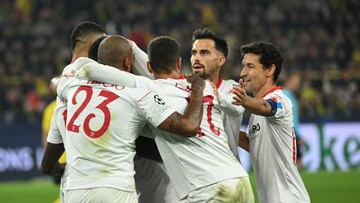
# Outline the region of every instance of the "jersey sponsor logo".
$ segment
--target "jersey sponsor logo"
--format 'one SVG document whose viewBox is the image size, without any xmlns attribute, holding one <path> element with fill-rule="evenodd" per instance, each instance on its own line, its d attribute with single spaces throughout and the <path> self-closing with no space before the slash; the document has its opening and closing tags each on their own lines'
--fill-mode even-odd
<svg viewBox="0 0 360 203">
<path fill-rule="evenodd" d="M 258 123 L 253 125 L 252 125 L 249 131 L 249 134 L 252 135 L 259 131 L 260 131 L 260 124 Z"/>
<path fill-rule="evenodd" d="M 165 101 L 158 95 L 154 95 L 154 101 L 159 104 L 161 105 L 165 105 Z"/>
</svg>

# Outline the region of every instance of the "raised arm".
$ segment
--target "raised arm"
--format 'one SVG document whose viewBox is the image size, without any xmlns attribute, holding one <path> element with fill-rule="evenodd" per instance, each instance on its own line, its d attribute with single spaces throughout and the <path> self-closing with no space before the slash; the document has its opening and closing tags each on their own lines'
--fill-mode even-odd
<svg viewBox="0 0 360 203">
<path fill-rule="evenodd" d="M 100 64 L 96 62 L 92 63 L 88 63 L 86 64 L 75 73 L 75 76 L 80 79 L 93 80 L 94 80 L 107 83 L 114 84 L 121 86 L 131 87 L 135 87 L 137 86 L 136 81 L 136 76 L 128 72 L 120 70 L 114 67 L 101 64 Z"/>
<path fill-rule="evenodd" d="M 275 105 L 272 101 L 255 98 L 247 95 L 246 91 L 244 87 L 242 79 L 241 79 L 238 86 L 233 88 L 234 97 L 233 95 L 234 102 L 233 100 L 232 104 L 237 105 L 241 105 L 252 113 L 259 115 L 266 116 L 270 116 L 276 113 L 276 102 Z"/>
<path fill-rule="evenodd" d="M 136 45 L 136 43 L 130 40 L 129 40 L 132 47 L 133 52 L 135 57 L 135 67 L 134 71 L 135 73 L 146 77 L 150 79 L 154 79 L 154 78 L 153 74 L 150 73 L 147 68 L 148 55 Z"/>
<path fill-rule="evenodd" d="M 183 115 L 182 115 L 177 112 L 175 112 L 172 114 L 157 127 L 160 129 L 180 135 L 185 136 L 194 136 L 198 133 L 203 113 L 203 105 L 202 100 L 203 96 L 203 92 L 205 85 L 205 81 L 196 75 L 192 75 L 187 78 L 188 82 L 190 82 L 192 90 L 191 91 L 191 98 L 189 103 Z"/>
</svg>

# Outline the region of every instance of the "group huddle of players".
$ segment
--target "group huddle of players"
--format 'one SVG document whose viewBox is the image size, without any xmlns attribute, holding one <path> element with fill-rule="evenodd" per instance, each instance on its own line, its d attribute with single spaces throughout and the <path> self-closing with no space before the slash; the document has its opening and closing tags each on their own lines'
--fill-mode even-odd
<svg viewBox="0 0 360 203">
<path fill-rule="evenodd" d="M 146 203 L 207 202 L 236 202 L 251 203 L 255 201 L 247 172 L 242 167 L 238 153 L 239 146 L 249 151 L 256 177 L 257 191 L 261 202 L 310 202 L 310 199 L 296 167 L 296 143 L 292 120 L 291 103 L 276 84 L 283 61 L 281 54 L 275 46 L 269 43 L 257 42 L 244 45 L 240 48 L 243 52 L 241 76 L 239 83 L 232 80 L 222 80 L 220 74 L 221 69 L 225 64 L 228 53 L 228 46 L 226 41 L 207 28 L 194 30 L 191 54 L 191 65 L 193 74 L 184 76 L 180 71 L 181 65 L 180 47 L 176 40 L 167 36 L 155 37 L 148 45 L 146 54 L 133 42 L 119 35 L 107 35 L 104 29 L 92 22 L 83 22 L 76 26 L 71 34 L 72 63 L 65 67 L 62 75 L 52 80 L 52 88 L 57 94 L 56 106 L 52 118 L 42 165 L 43 172 L 55 176 L 61 176 L 60 198 L 62 202 L 142 202 Z M 252 113 L 247 132 L 239 131 L 245 109 Z M 66 164 L 60 164 L 57 159 L 66 151 Z M 248 96 L 246 92 L 252 92 L 254 97 Z"/>
</svg>

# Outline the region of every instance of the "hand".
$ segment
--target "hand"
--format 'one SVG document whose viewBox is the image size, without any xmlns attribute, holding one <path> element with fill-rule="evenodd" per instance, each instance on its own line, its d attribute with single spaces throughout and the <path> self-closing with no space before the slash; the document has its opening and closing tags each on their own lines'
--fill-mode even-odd
<svg viewBox="0 0 360 203">
<path fill-rule="evenodd" d="M 196 74 L 190 74 L 192 75 L 187 75 L 185 76 L 187 81 L 187 82 L 191 83 L 191 89 L 197 91 L 195 90 L 203 91 L 203 90 L 205 86 L 205 80 L 200 77 Z"/>
<path fill-rule="evenodd" d="M 245 102 L 245 98 L 246 100 L 247 95 L 244 85 L 243 79 L 240 79 L 239 84 L 238 86 L 233 88 L 234 97 L 233 95 L 234 102 L 233 100 L 232 104 L 237 105 L 243 105 Z"/>
<path fill-rule="evenodd" d="M 53 80 L 52 78 L 49 86 L 49 89 L 52 93 L 57 94 L 57 89 L 58 83 L 60 78 L 58 77 L 54 77 Z"/>
</svg>

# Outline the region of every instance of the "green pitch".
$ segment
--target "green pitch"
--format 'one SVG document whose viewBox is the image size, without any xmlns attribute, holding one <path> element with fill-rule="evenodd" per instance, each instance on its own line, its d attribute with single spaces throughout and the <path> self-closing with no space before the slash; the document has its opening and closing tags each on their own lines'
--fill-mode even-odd
<svg viewBox="0 0 360 203">
<path fill-rule="evenodd" d="M 302 173 L 302 176 L 311 198 L 312 203 L 336 203 L 340 202 L 353 203 L 360 203 L 360 171 L 351 171 L 349 172 L 336 172 Z M 33 203 L 51 203 L 57 198 L 58 192 L 58 188 L 51 181 L 37 180 L 25 182 L 0 182 L 0 203 L 22 203 L 26 202 Z M 256 194 L 254 176 L 251 174 L 251 182 Z M 257 196 L 255 201 L 258 202 Z"/>
</svg>

